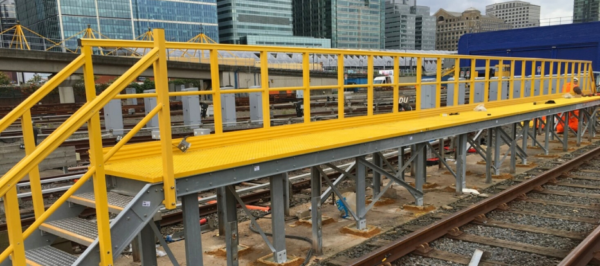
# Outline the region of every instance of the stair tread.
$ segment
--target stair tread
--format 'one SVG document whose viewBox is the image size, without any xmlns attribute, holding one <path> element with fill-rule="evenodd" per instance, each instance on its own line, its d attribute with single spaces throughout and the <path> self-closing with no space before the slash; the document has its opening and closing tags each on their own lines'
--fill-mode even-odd
<svg viewBox="0 0 600 266">
<path fill-rule="evenodd" d="M 48 222 L 42 224 L 41 228 L 43 231 L 47 231 L 51 233 L 81 244 L 86 245 L 90 245 L 97 237 L 97 227 L 96 223 L 91 221 L 76 217 L 72 217 L 64 219 Z"/>
<path fill-rule="evenodd" d="M 114 192 L 108 192 L 107 195 L 108 200 L 108 204 L 112 206 L 118 207 L 121 209 L 125 208 L 128 204 L 132 201 L 133 197 L 124 195 Z M 73 195 L 73 197 L 82 199 L 87 200 L 91 202 L 95 202 L 95 196 L 93 192 L 84 192 L 86 193 L 81 193 Z"/>
<path fill-rule="evenodd" d="M 31 261 L 44 266 L 59 266 L 72 265 L 76 261 L 77 257 L 73 255 L 58 249 L 51 246 L 46 246 L 44 247 L 38 248 L 26 251 L 26 258 Z"/>
</svg>

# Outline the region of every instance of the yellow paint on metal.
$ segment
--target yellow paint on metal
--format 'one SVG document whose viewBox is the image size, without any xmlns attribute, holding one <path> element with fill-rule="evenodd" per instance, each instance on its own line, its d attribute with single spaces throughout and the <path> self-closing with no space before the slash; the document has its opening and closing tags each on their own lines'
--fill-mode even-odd
<svg viewBox="0 0 600 266">
<path fill-rule="evenodd" d="M 488 58 L 485 62 L 485 78 L 484 85 L 485 83 L 484 94 L 484 103 L 490 102 L 489 101 L 489 95 L 490 77 L 490 61 Z"/>
<path fill-rule="evenodd" d="M 455 59 L 454 68 L 454 73 L 453 77 L 455 82 L 454 85 L 454 93 L 453 106 L 458 106 L 459 104 L 459 97 L 460 93 L 458 93 L 460 90 L 459 86 L 460 78 L 460 59 Z"/>
<path fill-rule="evenodd" d="M 157 96 L 157 103 L 161 108 L 158 113 L 158 117 L 160 136 L 161 140 L 162 164 L 163 185 L 165 197 L 163 203 L 166 209 L 175 209 L 177 201 L 176 196 L 176 186 L 173 174 L 173 159 L 171 121 L 167 67 L 167 52 L 165 40 L 164 29 L 154 29 L 154 36 L 155 48 L 159 50 L 157 61 L 155 63 L 154 73 Z M 220 94 L 217 92 L 216 98 L 220 98 Z"/>
<path fill-rule="evenodd" d="M 303 55 L 303 62 L 302 60 L 303 68 L 303 105 L 304 123 L 311 123 L 311 107 L 310 100 L 311 94 L 310 87 L 311 89 L 310 82 L 310 57 L 309 59 L 310 54 L 306 51 Z"/>
<path fill-rule="evenodd" d="M 417 85 L 415 85 L 415 92 L 416 90 L 415 99 L 415 110 L 420 112 L 421 108 L 421 101 L 418 99 L 421 99 L 422 93 L 422 88 L 420 84 L 421 84 L 422 80 L 422 62 L 423 58 L 421 57 L 417 57 L 416 60 L 417 60 L 416 69 L 416 79 Z"/>
<path fill-rule="evenodd" d="M 8 236 L 10 245 L 13 247 L 12 254 L 12 265 L 19 266 L 26 266 L 25 255 L 25 251 L 24 238 L 22 232 L 22 228 L 20 216 L 19 205 L 17 195 L 17 189 L 14 185 L 4 196 L 4 204 L 7 227 Z"/>
<path fill-rule="evenodd" d="M 442 77 L 442 59 L 443 58 L 439 57 L 437 58 L 436 75 L 435 95 L 435 108 L 440 108 L 441 106 L 441 97 Z"/>
<path fill-rule="evenodd" d="M 526 69 L 527 61 L 522 61 L 521 67 L 522 67 L 521 79 L 520 94 L 520 98 L 524 98 L 525 88 L 525 79 Z"/>
<path fill-rule="evenodd" d="M 211 76 L 212 92 L 214 93 L 213 98 L 213 104 L 215 112 L 214 111 L 215 134 L 218 135 L 223 134 L 222 115 L 220 111 L 222 106 L 220 94 L 220 76 L 218 56 L 218 50 L 215 48 L 210 50 L 209 54 L 211 63 L 210 66 Z"/>
<path fill-rule="evenodd" d="M 471 81 L 470 86 L 469 103 L 473 103 L 475 98 L 475 82 L 477 74 L 476 69 L 476 59 L 471 59 L 471 65 L 470 69 L 471 73 L 470 78 Z"/>
<path fill-rule="evenodd" d="M 515 95 L 514 94 L 514 80 L 516 62 L 515 60 L 511 60 L 511 66 L 510 64 L 511 71 L 510 69 L 509 86 L 509 99 L 514 99 Z"/>
<path fill-rule="evenodd" d="M 340 54 L 337 55 L 338 62 L 337 66 L 338 70 L 338 89 L 337 87 L 338 95 L 338 119 L 344 119 L 345 117 L 345 97 L 344 92 L 345 92 L 344 88 L 345 82 L 345 71 L 339 71 L 339 69 L 344 69 L 345 65 L 344 64 L 344 56 Z M 394 108 L 395 111 L 398 108 Z M 397 106 L 397 103 L 396 105 L 393 106 Z"/>
<path fill-rule="evenodd" d="M 36 164 L 29 173 L 30 189 L 31 189 L 34 214 L 36 218 L 41 216 L 41 214 L 45 211 L 44 206 L 44 202 L 40 177 L 39 168 Z M 36 145 L 34 135 L 31 114 L 30 110 L 26 110 L 21 120 L 23 139 L 24 142 L 26 155 L 33 153 Z"/>
<path fill-rule="evenodd" d="M 393 113 L 398 113 L 399 111 L 399 92 L 400 74 L 400 57 L 396 56 L 397 57 L 393 57 L 394 63 L 394 67 L 393 65 L 394 74 L 393 72 L 394 79 L 393 84 L 394 82 L 393 91 Z"/>
<path fill-rule="evenodd" d="M 373 55 L 369 55 L 368 57 L 367 55 L 367 116 L 369 116 L 373 115 L 374 107 L 374 101 L 373 103 L 374 95 L 374 84 L 373 86 L 374 78 L 374 59 Z"/>
<path fill-rule="evenodd" d="M 200 147 L 189 150 L 185 153 L 174 153 L 175 177 L 180 178 L 198 174 L 207 173 L 238 166 L 258 164 L 268 161 L 367 142 L 399 136 L 415 134 L 450 127 L 458 126 L 531 112 L 564 106 L 572 106 L 577 104 L 600 100 L 600 97 L 565 99 L 559 97 L 545 96 L 514 100 L 509 105 L 507 101 L 487 103 L 488 112 L 472 112 L 473 105 L 470 105 L 431 112 L 427 115 L 422 112 L 405 112 L 397 114 L 376 115 L 381 119 L 371 117 L 347 118 L 346 124 L 336 127 L 334 123 L 323 123 L 327 128 L 304 127 L 304 130 L 289 131 L 285 134 L 279 132 L 278 136 L 263 136 L 259 139 L 249 140 L 240 139 L 226 144 L 218 142 L 218 138 L 200 140 L 204 145 L 197 142 L 193 142 L 192 147 L 198 143 Z M 150 155 L 145 153 L 124 160 L 110 161 L 106 164 L 107 173 L 150 182 L 159 178 L 162 170 L 160 166 L 161 154 Z M 550 105 L 532 105 L 531 100 L 544 101 L 550 99 L 555 100 L 556 104 Z M 440 117 L 439 112 L 461 111 L 459 116 Z M 316 126 L 322 122 L 314 122 L 312 126 Z M 356 123 L 349 122 L 356 119 Z"/>
<path fill-rule="evenodd" d="M 268 53 L 265 51 L 260 51 L 260 65 L 261 81 L 262 91 L 261 95 L 262 99 L 262 105 L 263 127 L 268 128 L 271 126 L 270 117 L 269 89 L 270 85 L 269 78 L 269 74 Z"/>
</svg>

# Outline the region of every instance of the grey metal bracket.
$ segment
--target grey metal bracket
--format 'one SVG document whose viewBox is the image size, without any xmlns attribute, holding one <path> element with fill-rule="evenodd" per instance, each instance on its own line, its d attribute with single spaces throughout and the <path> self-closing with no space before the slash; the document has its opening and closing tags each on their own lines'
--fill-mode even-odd
<svg viewBox="0 0 600 266">
<path fill-rule="evenodd" d="M 440 160 L 440 161 L 455 178 L 457 178 L 457 175 L 445 161 L 444 159 L 443 161 L 440 155 L 432 146 L 429 142 L 426 142 L 426 144 L 434 154 L 436 156 L 441 159 Z"/>
<path fill-rule="evenodd" d="M 321 175 L 328 185 L 338 197 L 342 202 L 345 206 L 349 206 L 348 204 L 342 195 L 336 187 L 327 176 L 321 168 L 320 166 L 314 166 L 320 173 Z M 359 221 L 358 215 L 350 208 L 347 208 L 350 213 L 355 220 Z"/>
<path fill-rule="evenodd" d="M 417 200 L 422 200 L 423 196 L 423 192 L 420 191 L 414 188 L 407 183 L 401 180 L 394 175 L 390 173 L 370 162 L 362 158 L 358 158 L 359 163 L 360 163 L 383 175 L 387 176 L 389 179 L 393 181 L 407 189 L 413 196 Z M 373 200 L 372 205 L 374 201 Z"/>
<path fill-rule="evenodd" d="M 488 158 L 487 154 L 487 149 L 492 149 L 490 147 L 492 146 L 488 145 L 486 150 L 477 143 L 477 140 L 481 137 L 477 137 L 477 139 L 474 139 L 470 137 L 467 135 L 467 140 L 471 147 L 475 148 L 475 149 L 479 155 L 483 158 L 483 160 L 487 162 Z M 495 169 L 495 165 L 491 165 L 491 167 Z M 488 143 L 492 141 L 490 140 L 488 140 Z"/>
<path fill-rule="evenodd" d="M 350 173 L 355 167 L 357 163 L 353 162 L 352 163 L 346 170 L 344 170 L 330 163 L 324 164 L 335 170 L 341 173 L 341 174 L 333 183 L 334 187 L 335 186 L 340 183 L 347 177 L 354 178 L 352 179 L 356 180 L 356 177 Z M 321 196 L 321 204 L 323 204 L 329 197 L 333 191 L 332 187 L 330 185 Z"/>
</svg>

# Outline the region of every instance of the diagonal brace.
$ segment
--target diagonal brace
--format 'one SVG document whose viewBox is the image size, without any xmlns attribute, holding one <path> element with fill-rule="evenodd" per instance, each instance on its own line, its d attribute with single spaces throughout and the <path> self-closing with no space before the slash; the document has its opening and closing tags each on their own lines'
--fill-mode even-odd
<svg viewBox="0 0 600 266">
<path fill-rule="evenodd" d="M 159 242 L 167 254 L 170 260 L 173 265 L 179 265 L 179 264 L 176 259 L 170 248 L 164 239 L 161 232 L 158 229 L 155 223 L 151 220 L 149 224 L 153 231 L 157 239 L 158 237 Z"/>
<path fill-rule="evenodd" d="M 250 219 L 252 224 L 257 230 L 269 248 L 270 248 L 271 252 L 275 252 L 276 251 L 272 244 L 268 239 L 260 226 L 257 222 L 253 214 L 247 209 L 246 205 L 241 199 L 237 193 L 234 189 L 231 188 L 234 186 L 227 186 L 227 187 L 236 199 L 239 205 L 243 208 L 242 209 Z"/>
<path fill-rule="evenodd" d="M 338 197 L 346 207 L 349 206 L 348 204 L 342 195 L 339 191 L 334 185 L 328 177 L 321 168 L 320 166 L 315 166 L 314 165 L 321 174 L 323 178 L 326 182 L 328 185 Z M 348 210 L 356 221 L 359 221 L 358 215 L 350 208 L 347 208 Z"/>
<path fill-rule="evenodd" d="M 379 173 L 386 176 L 400 185 L 406 188 L 413 196 L 418 197 L 422 197 L 424 193 L 411 186 L 407 183 L 397 178 L 396 176 L 389 173 L 383 169 L 368 161 L 362 158 L 358 158 L 358 161 L 366 166 Z"/>
</svg>

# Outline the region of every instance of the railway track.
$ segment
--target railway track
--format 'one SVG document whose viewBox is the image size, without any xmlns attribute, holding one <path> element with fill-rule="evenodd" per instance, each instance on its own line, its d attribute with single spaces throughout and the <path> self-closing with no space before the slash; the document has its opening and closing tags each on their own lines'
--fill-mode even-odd
<svg viewBox="0 0 600 266">
<path fill-rule="evenodd" d="M 501 185 L 496 187 L 500 192 L 482 200 L 478 199 L 456 204 L 455 208 L 463 208 L 456 212 L 442 211 L 427 215 L 399 227 L 379 237 L 371 239 L 362 245 L 362 253 L 356 252 L 357 248 L 352 249 L 359 257 L 353 260 L 338 257 L 331 260 L 330 265 L 354 265 L 358 266 L 393 265 L 460 265 L 469 264 L 472 259 L 482 259 L 478 265 L 597 265 L 599 261 L 593 257 L 600 249 L 600 160 L 600 147 L 592 145 L 576 157 L 569 159 L 557 166 L 528 179 L 515 180 L 512 186 Z"/>
</svg>

